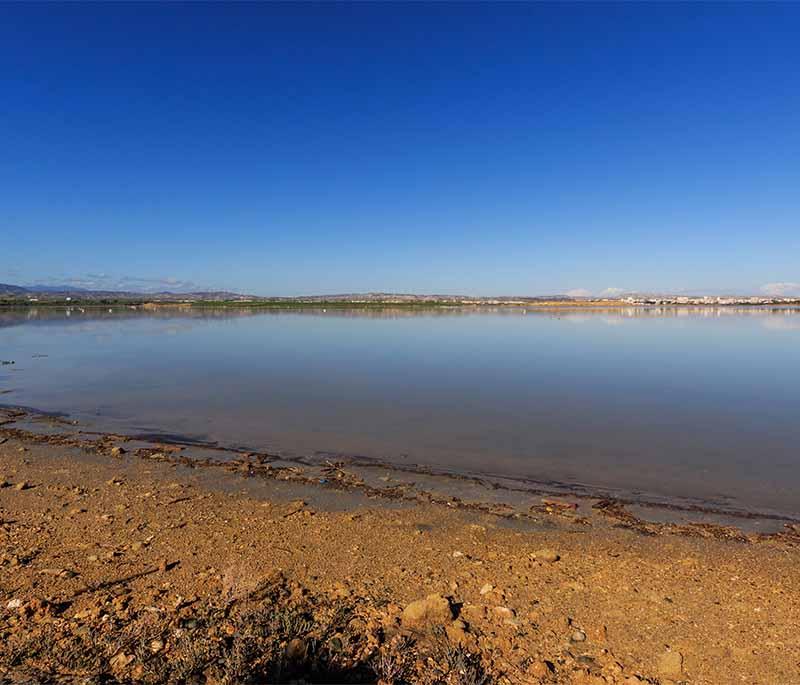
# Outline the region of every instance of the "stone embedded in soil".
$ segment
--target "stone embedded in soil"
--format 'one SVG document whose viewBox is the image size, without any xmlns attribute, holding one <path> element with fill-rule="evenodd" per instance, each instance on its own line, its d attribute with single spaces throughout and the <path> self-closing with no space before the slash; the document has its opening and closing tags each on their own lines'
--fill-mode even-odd
<svg viewBox="0 0 800 685">
<path fill-rule="evenodd" d="M 110 659 L 109 663 L 113 672 L 120 672 L 126 669 L 127 667 L 134 659 L 133 655 L 128 655 L 123 652 L 120 652 Z"/>
<path fill-rule="evenodd" d="M 459 619 L 457 619 L 445 627 L 446 634 L 451 643 L 465 645 L 469 639 L 466 623 Z"/>
<path fill-rule="evenodd" d="M 76 576 L 78 574 L 76 572 L 69 569 L 53 568 L 45 568 L 38 571 L 39 574 L 49 576 L 67 578 L 71 578 Z"/>
<path fill-rule="evenodd" d="M 401 618 L 403 628 L 415 628 L 433 625 L 447 625 L 453 620 L 453 612 L 449 600 L 438 594 L 431 594 L 425 598 L 410 603 L 403 611 Z"/>
<path fill-rule="evenodd" d="M 586 640 L 586 634 L 581 630 L 575 630 L 571 635 L 571 640 L 574 642 L 582 642 Z"/>
<path fill-rule="evenodd" d="M 304 500 L 295 500 L 290 502 L 286 511 L 282 514 L 283 518 L 287 518 L 296 514 L 304 510 L 307 504 Z"/>
<path fill-rule="evenodd" d="M 550 676 L 555 670 L 553 664 L 544 660 L 533 660 L 528 666 L 526 670 L 529 675 L 538 678 L 545 678 Z"/>
<path fill-rule="evenodd" d="M 532 554 L 533 558 L 538 561 L 542 561 L 548 563 L 554 563 L 560 560 L 560 555 L 552 549 L 544 549 L 536 551 Z"/>
<path fill-rule="evenodd" d="M 14 486 L 16 491 L 21 491 L 29 489 L 32 487 L 31 484 L 26 481 L 21 481 Z"/>
<path fill-rule="evenodd" d="M 680 677 L 683 673 L 683 656 L 680 652 L 676 651 L 667 650 L 660 655 L 658 661 L 658 672 L 661 676 L 670 677 Z"/>
<path fill-rule="evenodd" d="M 294 638 L 286 645 L 286 655 L 289 661 L 299 662 L 305 660 L 308 648 L 306 641 L 301 638 Z"/>
<path fill-rule="evenodd" d="M 513 610 L 507 607 L 503 606 L 494 606 L 494 613 L 501 618 L 507 619 L 509 618 L 513 618 L 515 614 Z"/>
<path fill-rule="evenodd" d="M 481 587 L 480 592 L 482 596 L 487 594 L 493 591 L 494 587 L 491 584 L 487 583 Z"/>
</svg>

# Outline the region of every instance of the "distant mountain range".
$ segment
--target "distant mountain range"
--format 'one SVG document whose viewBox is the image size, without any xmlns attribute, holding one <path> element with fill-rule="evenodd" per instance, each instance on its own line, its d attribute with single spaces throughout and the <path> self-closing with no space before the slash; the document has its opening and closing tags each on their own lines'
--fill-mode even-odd
<svg viewBox="0 0 800 685">
<path fill-rule="evenodd" d="M 22 286 L 0 283 L 0 298 L 20 300 L 62 301 L 68 299 L 76 301 L 102 301 L 106 300 L 148 302 L 212 301 L 267 302 L 299 302 L 312 303 L 319 302 L 364 303 L 377 302 L 400 303 L 422 303 L 431 302 L 461 304 L 466 303 L 512 303 L 559 301 L 587 299 L 558 295 L 532 297 L 510 296 L 486 297 L 459 295 L 384 293 L 349 293 L 325 295 L 312 295 L 289 297 L 265 297 L 225 291 L 169 292 L 145 292 L 85 289 L 71 286 L 43 285 Z"/>
<path fill-rule="evenodd" d="M 24 295 L 33 291 L 23 287 L 7 284 L 0 283 L 0 295 L 10 295 L 15 296 Z"/>
<path fill-rule="evenodd" d="M 164 301 L 201 300 L 220 301 L 261 299 L 256 297 L 225 291 L 207 291 L 187 293 L 175 293 L 166 291 L 153 293 L 147 293 L 131 291 L 94 290 L 64 285 L 41 285 L 23 286 L 0 283 L 0 297 L 19 299 L 63 300 L 68 298 L 76 300 L 110 300 Z"/>
</svg>

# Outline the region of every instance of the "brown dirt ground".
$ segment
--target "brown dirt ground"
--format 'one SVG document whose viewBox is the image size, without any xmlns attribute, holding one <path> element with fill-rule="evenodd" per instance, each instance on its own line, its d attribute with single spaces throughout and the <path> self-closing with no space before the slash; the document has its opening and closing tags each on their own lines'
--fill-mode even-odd
<svg viewBox="0 0 800 685">
<path fill-rule="evenodd" d="M 791 539 L 753 541 L 729 540 L 625 529 L 599 514 L 585 526 L 556 515 L 537 521 L 517 521 L 437 504 L 384 502 L 359 494 L 143 459 L 127 454 L 118 459 L 69 447 L 33 444 L 10 438 L 0 448 L 0 590 L 0 680 L 37 682 L 93 676 L 88 682 L 260 682 L 270 679 L 464 683 L 688 683 L 788 685 L 800 682 L 800 547 Z M 202 631 L 211 651 L 200 669 L 168 670 L 185 657 L 188 635 L 196 647 Z M 96 661 L 58 656 L 85 644 L 98 644 Z M 266 652 L 247 651 L 242 645 L 266 641 L 264 630 L 279 635 Z M 258 676 L 242 666 L 247 661 L 267 664 Z M 349 607 L 346 622 L 334 617 L 339 606 Z M 542 550 L 554 551 L 559 560 L 549 560 Z M 403 613 L 410 602 L 431 597 Z M 153 629 L 143 644 L 145 624 Z"/>
</svg>

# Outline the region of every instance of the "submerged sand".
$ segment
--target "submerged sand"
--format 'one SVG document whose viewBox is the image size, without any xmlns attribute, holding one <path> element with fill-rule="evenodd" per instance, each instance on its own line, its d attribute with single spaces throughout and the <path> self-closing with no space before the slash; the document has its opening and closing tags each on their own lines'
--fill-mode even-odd
<svg viewBox="0 0 800 685">
<path fill-rule="evenodd" d="M 377 488 L 341 466 L 329 465 L 324 478 L 250 459 L 196 468 L 169 444 L 137 447 L 110 435 L 58 440 L 0 427 L 0 648 L 0 678 L 13 682 L 192 682 L 575 683 L 761 683 L 765 685 L 800 683 L 800 534 L 790 523 L 775 533 L 745 533 L 728 526 L 660 524 L 639 519 L 618 502 L 578 508 L 570 501 L 532 495 L 524 516 L 494 502 L 481 506 L 452 498 L 402 496 L 389 479 Z"/>
</svg>

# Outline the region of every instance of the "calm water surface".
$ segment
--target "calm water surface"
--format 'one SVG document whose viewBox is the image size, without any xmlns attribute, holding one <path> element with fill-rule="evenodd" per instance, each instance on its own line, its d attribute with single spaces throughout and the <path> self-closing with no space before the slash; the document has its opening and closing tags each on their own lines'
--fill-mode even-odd
<svg viewBox="0 0 800 685">
<path fill-rule="evenodd" d="M 122 432 L 166 432 L 291 455 L 341 453 L 476 472 L 577 483 L 682 498 L 693 498 L 745 508 L 800 514 L 800 310 L 692 309 L 521 311 L 310 311 L 256 312 L 251 310 L 70 312 L 42 310 L 0 310 L 0 358 L 17 362 L 0 368 L 1 403 L 65 412 L 92 426 Z"/>
</svg>

